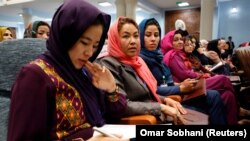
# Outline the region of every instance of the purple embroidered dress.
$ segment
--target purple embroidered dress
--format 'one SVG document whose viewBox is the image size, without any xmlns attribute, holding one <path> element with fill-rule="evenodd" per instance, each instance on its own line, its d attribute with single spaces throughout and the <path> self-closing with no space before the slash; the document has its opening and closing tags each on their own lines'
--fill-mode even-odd
<svg viewBox="0 0 250 141">
<path fill-rule="evenodd" d="M 126 100 L 123 95 L 117 94 L 116 99 L 112 99 L 107 95 L 94 87 L 91 82 L 91 77 L 88 72 L 84 73 L 80 70 L 75 69 L 68 55 L 68 51 L 97 17 L 101 17 L 104 22 L 104 30 L 97 50 L 90 59 L 90 62 L 94 60 L 101 50 L 110 24 L 110 16 L 103 13 L 85 1 L 81 0 L 66 0 L 57 10 L 53 18 L 50 37 L 47 42 L 47 47 L 48 51 L 43 54 L 33 61 L 23 67 L 18 75 L 15 83 L 12 88 L 11 102 L 8 126 L 8 141 L 19 140 L 71 140 L 77 138 L 81 138 L 85 140 L 89 139 L 93 134 L 92 126 L 102 126 L 105 122 L 105 118 L 109 119 L 118 118 L 122 115 L 126 106 Z"/>
</svg>

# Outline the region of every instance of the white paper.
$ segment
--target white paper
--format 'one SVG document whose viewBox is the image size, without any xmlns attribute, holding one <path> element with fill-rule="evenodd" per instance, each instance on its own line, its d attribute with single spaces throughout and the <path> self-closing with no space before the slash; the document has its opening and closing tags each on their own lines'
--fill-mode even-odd
<svg viewBox="0 0 250 141">
<path fill-rule="evenodd" d="M 213 71 L 218 68 L 224 65 L 222 62 L 220 62 L 218 63 L 212 67 L 209 71 Z"/>
<path fill-rule="evenodd" d="M 98 128 L 101 130 L 107 133 L 108 134 L 115 134 L 122 135 L 122 137 L 123 139 L 134 138 L 136 137 L 136 125 L 130 125 L 114 124 L 106 124 L 103 126 Z M 96 131 L 94 131 L 94 136 L 98 135 L 102 134 Z"/>
</svg>

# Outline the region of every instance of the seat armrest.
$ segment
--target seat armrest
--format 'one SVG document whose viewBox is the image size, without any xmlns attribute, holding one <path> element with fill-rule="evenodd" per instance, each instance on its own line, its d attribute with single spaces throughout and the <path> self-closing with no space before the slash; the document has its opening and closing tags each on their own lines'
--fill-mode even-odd
<svg viewBox="0 0 250 141">
<path fill-rule="evenodd" d="M 170 98 L 181 103 L 182 101 L 182 97 L 179 95 L 170 95 L 166 97 L 169 98 Z"/>
<path fill-rule="evenodd" d="M 157 124 L 157 120 L 155 116 L 151 115 L 138 115 L 134 116 L 131 116 L 122 118 L 119 123 L 122 124 L 137 124 L 135 125 L 140 124 Z"/>
<path fill-rule="evenodd" d="M 134 125 L 143 124 L 149 124 L 147 125 L 157 124 L 157 120 L 155 116 L 151 115 L 135 115 L 137 116 L 132 116 L 121 118 L 120 122 L 118 123 L 121 124 L 136 124 Z M 182 97 L 179 95 L 169 95 L 171 96 L 167 96 L 167 97 L 179 102 L 183 101 L 182 100 Z"/>
</svg>

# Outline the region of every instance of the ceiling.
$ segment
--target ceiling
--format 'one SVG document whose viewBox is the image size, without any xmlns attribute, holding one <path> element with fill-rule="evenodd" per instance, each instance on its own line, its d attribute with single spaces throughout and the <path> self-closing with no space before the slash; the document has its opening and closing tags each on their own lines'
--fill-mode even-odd
<svg viewBox="0 0 250 141">
<path fill-rule="evenodd" d="M 23 21 L 22 17 L 18 15 L 23 12 L 26 11 L 30 12 L 33 16 L 34 19 L 34 17 L 46 19 L 51 19 L 51 18 L 59 5 L 64 1 L 62 0 L 33 0 L 35 1 L 27 0 L 0 0 L 0 17 L 0 21 L 4 21 L 8 20 L 10 22 L 17 22 L 15 21 L 21 22 Z M 157 9 L 165 10 L 172 9 L 176 9 L 178 8 L 176 4 L 176 2 L 182 1 L 180 0 L 137 0 L 138 2 L 137 8 L 138 7 L 139 7 L 143 10 L 147 11 L 150 9 L 145 9 L 146 6 L 146 8 L 153 7 Z M 112 14 L 116 13 L 115 0 L 86 0 L 88 1 L 96 6 L 101 10 L 107 13 Z M 201 0 L 182 0 L 189 2 L 191 7 L 198 6 L 199 8 Z M 98 2 L 104 2 L 102 1 L 107 1 L 113 4 L 109 7 L 102 7 L 98 5 Z M 2 3 L 4 1 L 11 2 L 15 2 L 28 1 L 28 2 L 6 5 L 1 5 L 1 1 Z M 222 1 L 231 1 L 229 0 L 219 0 Z"/>
<path fill-rule="evenodd" d="M 64 0 L 36 0 L 32 1 L 28 0 L 9 0 L 11 1 L 5 0 L 0 0 L 0 3 L 3 1 L 11 2 L 14 1 L 18 2 L 25 1 L 22 3 L 6 5 L 2 5 L 0 4 L 0 21 L 3 20 L 5 21 L 8 20 L 11 22 L 22 22 L 23 18 L 19 16 L 19 14 L 25 12 L 23 11 L 27 11 L 31 13 L 34 17 L 38 17 L 46 19 L 50 19 L 57 8 L 63 1 Z M 176 3 L 176 2 L 181 0 L 138 0 L 138 7 L 144 7 L 144 5 L 151 5 L 159 9 L 162 9 L 177 8 Z M 112 14 L 116 13 L 115 0 L 86 0 L 88 1 L 96 6 L 101 10 L 107 13 Z M 102 1 L 107 1 L 113 4 L 109 7 L 108 8 L 99 6 L 97 2 L 104 2 Z M 200 5 L 200 0 L 184 0 L 190 2 L 190 5 Z"/>
</svg>

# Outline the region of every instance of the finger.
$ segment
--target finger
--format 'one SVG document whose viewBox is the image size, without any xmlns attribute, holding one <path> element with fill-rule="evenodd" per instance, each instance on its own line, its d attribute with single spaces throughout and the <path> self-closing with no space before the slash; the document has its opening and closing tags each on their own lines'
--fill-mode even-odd
<svg viewBox="0 0 250 141">
<path fill-rule="evenodd" d="M 182 114 L 187 114 L 187 113 L 186 109 L 182 106 L 178 107 L 179 112 Z"/>
<path fill-rule="evenodd" d="M 177 116 L 177 125 L 185 125 L 187 122 L 182 116 Z"/>
<path fill-rule="evenodd" d="M 93 66 L 93 64 L 88 61 L 85 65 L 89 72 L 92 74 L 95 72 Z"/>
<path fill-rule="evenodd" d="M 182 115 L 178 112 L 177 111 L 176 117 L 177 121 L 177 125 L 183 125 L 187 122 L 186 121 Z"/>
<path fill-rule="evenodd" d="M 175 104 L 174 106 L 177 110 L 178 114 L 180 111 L 181 114 L 185 114 L 185 110 L 180 103 Z"/>
<path fill-rule="evenodd" d="M 88 68 L 90 72 L 91 71 L 92 74 L 96 74 L 98 72 L 102 71 L 102 69 L 100 65 L 96 63 L 87 62 L 86 64 L 87 70 Z"/>
<path fill-rule="evenodd" d="M 176 114 L 174 117 L 173 115 L 173 121 L 174 125 L 178 125 L 178 121 L 177 116 Z"/>
<path fill-rule="evenodd" d="M 104 66 L 102 66 L 102 73 L 105 73 L 106 69 L 106 67 Z"/>
<path fill-rule="evenodd" d="M 93 68 L 96 69 L 94 70 L 98 72 L 103 70 L 102 69 L 102 68 L 100 64 L 94 63 L 93 62 Z"/>
</svg>

